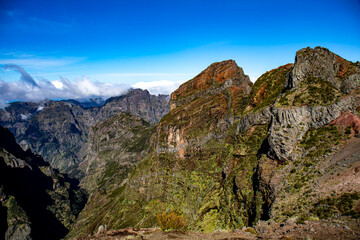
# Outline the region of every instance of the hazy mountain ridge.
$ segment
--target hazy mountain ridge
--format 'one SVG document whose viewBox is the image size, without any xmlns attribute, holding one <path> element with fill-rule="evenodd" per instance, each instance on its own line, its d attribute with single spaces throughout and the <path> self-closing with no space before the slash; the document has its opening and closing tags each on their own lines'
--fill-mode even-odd
<svg viewBox="0 0 360 240">
<path fill-rule="evenodd" d="M 161 117 L 169 111 L 168 97 L 165 95 L 154 96 L 149 94 L 146 90 L 135 89 L 130 91 L 125 95 L 108 99 L 103 106 L 91 107 L 87 103 L 84 108 L 83 103 L 74 100 L 58 101 L 50 101 L 38 103 L 16 102 L 10 104 L 10 106 L 0 110 L 0 125 L 9 128 L 14 134 L 18 142 L 25 149 L 30 148 L 35 152 L 42 155 L 52 166 L 63 172 L 68 173 L 72 176 L 80 177 L 84 174 L 78 169 L 78 165 L 83 161 L 86 155 L 90 127 L 113 116 L 115 116 L 123 112 L 128 112 L 134 115 L 139 116 L 150 122 L 155 123 L 159 121 Z"/>
<path fill-rule="evenodd" d="M 295 63 L 285 65 L 264 74 L 253 84 L 240 68 L 232 60 L 213 64 L 196 77 L 180 86 L 170 97 L 171 111 L 161 119 L 154 135 L 150 152 L 139 164 L 123 185 L 112 185 L 113 192 L 98 192 L 96 198 L 90 199 L 69 236 L 93 234 L 100 225 L 107 225 L 108 229 L 130 227 L 157 227 L 156 216 L 171 209 L 181 213 L 187 220 L 190 229 L 208 232 L 218 229 L 232 229 L 255 225 L 258 232 L 264 234 L 268 230 L 261 228 L 261 221 L 267 220 L 284 221 L 290 218 L 296 222 L 329 217 L 349 215 L 358 219 L 360 179 L 357 169 L 359 163 L 360 151 L 358 142 L 360 97 L 360 65 L 347 61 L 326 49 L 318 47 L 314 49 L 306 48 L 297 52 Z M 110 196 L 113 201 L 99 207 L 97 202 Z M 328 209 L 321 208 L 322 201 L 329 201 Z M 347 184 L 340 184 L 334 175 L 339 179 L 347 179 Z M 348 208 L 344 209 L 340 207 L 345 198 Z M 350 158 L 345 156 L 344 151 L 351 152 Z M 332 181 L 335 187 L 329 187 L 327 181 Z M 337 165 L 344 165 L 340 170 Z M 325 217 L 324 212 L 330 212 Z"/>
</svg>

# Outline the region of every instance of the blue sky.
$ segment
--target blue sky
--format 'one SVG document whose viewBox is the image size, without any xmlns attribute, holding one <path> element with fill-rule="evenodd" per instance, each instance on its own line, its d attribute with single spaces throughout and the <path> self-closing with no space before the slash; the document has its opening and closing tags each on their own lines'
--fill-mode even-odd
<svg viewBox="0 0 360 240">
<path fill-rule="evenodd" d="M 323 46 L 351 61 L 360 60 L 360 0 L 264 1 L 254 0 L 250 1 L 174 0 L 170 1 L 156 0 L 108 1 L 56 0 L 50 1 L 30 0 L 12 0 L 0 2 L 0 64 L 15 64 L 23 68 L 36 81 L 47 80 L 51 82 L 67 79 L 74 82 L 86 79 L 94 82 L 133 86 L 165 86 L 155 91 L 170 91 L 180 83 L 192 78 L 213 62 L 229 59 L 234 59 L 253 80 L 268 70 L 293 61 L 297 50 L 309 46 Z M 21 77 L 18 71 L 2 69 L 0 73 L 0 80 L 7 83 L 17 81 Z"/>
</svg>

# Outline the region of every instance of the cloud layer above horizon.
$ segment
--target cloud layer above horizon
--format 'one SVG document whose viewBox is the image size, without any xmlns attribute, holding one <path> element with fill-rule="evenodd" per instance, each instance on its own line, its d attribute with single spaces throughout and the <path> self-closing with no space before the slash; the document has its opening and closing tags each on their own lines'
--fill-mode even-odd
<svg viewBox="0 0 360 240">
<path fill-rule="evenodd" d="M 20 80 L 13 82 L 7 82 L 0 79 L 0 107 L 5 107 L 10 101 L 29 101 L 36 102 L 48 99 L 64 99 L 87 100 L 91 98 L 99 97 L 106 99 L 113 96 L 117 96 L 125 94 L 130 88 L 136 88 L 147 89 L 152 94 L 169 94 L 177 88 L 182 82 L 167 81 L 167 80 L 147 82 L 138 82 L 132 85 L 111 83 L 106 83 L 92 80 L 86 77 L 83 77 L 74 81 L 71 81 L 66 78 L 61 77 L 57 80 L 52 81 L 45 79 L 35 81 L 33 77 L 20 66 L 13 64 L 7 64 L 5 65 L 0 65 L 2 70 L 12 70 L 20 73 Z"/>
</svg>

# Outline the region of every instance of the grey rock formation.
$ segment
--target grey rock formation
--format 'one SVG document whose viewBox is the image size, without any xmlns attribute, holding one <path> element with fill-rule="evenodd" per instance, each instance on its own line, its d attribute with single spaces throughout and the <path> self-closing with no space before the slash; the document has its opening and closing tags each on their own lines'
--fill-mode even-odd
<svg viewBox="0 0 360 240">
<path fill-rule="evenodd" d="M 275 108 L 272 112 L 272 116 L 268 140 L 270 148 L 269 153 L 270 157 L 276 158 L 283 161 L 296 159 L 298 157 L 295 150 L 296 143 L 302 140 L 302 138 L 308 129 L 313 128 L 318 128 L 328 124 L 332 121 L 337 118 L 343 113 L 350 110 L 354 110 L 356 101 L 353 96 L 348 96 L 337 103 L 326 106 L 310 106 L 286 108 Z"/>
<path fill-rule="evenodd" d="M 314 50 L 308 47 L 300 50 L 296 53 L 295 64 L 292 74 L 292 78 L 293 82 L 292 85 L 294 88 L 298 87 L 300 83 L 310 76 L 314 77 L 318 77 L 324 80 L 328 81 L 338 88 L 340 87 L 340 82 L 335 81 L 335 77 L 339 69 L 339 65 L 337 59 L 338 56 L 328 50 L 328 49 L 320 47 L 316 47 Z"/>
<path fill-rule="evenodd" d="M 237 133 L 246 131 L 252 126 L 270 123 L 268 140 L 269 148 L 268 156 L 283 161 L 290 160 L 294 160 L 298 157 L 295 150 L 296 143 L 302 140 L 302 138 L 309 128 L 319 128 L 328 124 L 337 118 L 343 113 L 347 111 L 353 111 L 358 104 L 359 104 L 360 98 L 355 96 L 347 96 L 336 103 L 326 106 L 314 106 L 292 107 L 267 107 L 257 112 L 248 114 L 241 118 L 237 125 Z"/>
<path fill-rule="evenodd" d="M 257 112 L 248 114 L 241 118 L 239 123 L 237 125 L 237 135 L 240 131 L 241 132 L 248 130 L 251 126 L 258 125 L 266 124 L 270 122 L 272 118 L 273 114 L 272 112 L 272 108 L 268 107 L 265 108 Z"/>
<path fill-rule="evenodd" d="M 296 159 L 298 156 L 296 149 L 296 143 L 301 141 L 306 131 L 312 128 L 319 128 L 328 124 L 337 118 L 346 111 L 354 111 L 360 100 L 357 95 L 348 95 L 342 97 L 334 103 L 321 105 L 289 106 L 282 106 L 278 104 L 280 97 L 278 97 L 275 103 L 271 107 L 267 107 L 257 112 L 247 114 L 241 118 L 237 128 L 239 132 L 245 131 L 254 125 L 270 123 L 268 140 L 269 148 L 268 155 L 273 158 L 283 161 Z M 343 92 L 343 93 L 348 94 L 360 85 L 360 68 L 355 64 L 346 60 L 324 48 L 317 47 L 313 49 L 309 48 L 300 49 L 297 53 L 294 67 L 290 75 L 285 75 L 285 88 L 294 92 L 301 90 L 301 83 L 309 78 L 319 78 L 330 83 Z"/>
<path fill-rule="evenodd" d="M 354 89 L 359 86 L 360 86 L 360 73 L 356 73 L 354 74 L 349 76 L 342 80 L 340 90 L 347 94 L 351 92 Z M 360 72 L 360 67 L 358 67 L 358 72 Z"/>
<path fill-rule="evenodd" d="M 325 48 L 319 47 L 312 49 L 308 47 L 300 50 L 296 53 L 295 64 L 294 68 L 291 75 L 291 81 L 290 85 L 293 89 L 299 87 L 301 82 L 305 80 L 309 77 L 321 78 L 323 80 L 327 81 L 343 92 L 348 93 L 360 84 L 359 76 L 360 68 L 356 64 L 349 62 Z"/>
<path fill-rule="evenodd" d="M 100 109 L 100 115 L 104 115 L 102 114 L 110 111 L 110 112 L 115 110 L 118 115 L 121 112 L 126 112 L 136 116 L 138 116 L 151 123 L 158 123 L 163 116 L 168 113 L 170 109 L 169 102 L 169 95 L 157 95 L 159 96 L 151 95 L 147 90 L 135 89 L 131 90 L 125 95 L 117 97 L 113 97 L 107 100 L 105 105 Z M 100 120 L 102 121 L 108 119 L 108 117 Z"/>
</svg>

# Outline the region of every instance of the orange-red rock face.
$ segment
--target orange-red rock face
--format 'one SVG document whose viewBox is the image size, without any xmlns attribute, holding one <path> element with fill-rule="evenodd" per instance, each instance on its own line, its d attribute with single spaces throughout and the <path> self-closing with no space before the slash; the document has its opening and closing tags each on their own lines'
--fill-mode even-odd
<svg viewBox="0 0 360 240">
<path fill-rule="evenodd" d="M 346 127 L 348 126 L 353 128 L 356 134 L 360 132 L 360 118 L 356 115 L 350 112 L 346 112 L 339 117 L 330 123 L 333 125 L 338 125 Z"/>
<path fill-rule="evenodd" d="M 239 109 L 239 100 L 242 95 L 247 95 L 250 93 L 252 84 L 241 68 L 232 60 L 227 61 L 218 62 L 211 65 L 196 77 L 180 86 L 171 96 L 171 112 L 162 119 L 158 128 L 158 141 L 163 146 L 158 146 L 158 151 L 161 152 L 166 149 L 176 153 L 181 158 L 188 154 L 186 149 L 190 146 L 202 145 L 196 139 L 203 137 L 208 138 L 207 133 L 221 130 L 226 130 L 230 120 L 234 115 L 234 109 Z"/>
<path fill-rule="evenodd" d="M 249 93 L 251 89 L 252 84 L 248 76 L 244 74 L 243 70 L 236 64 L 234 60 L 226 60 L 228 61 L 218 62 L 211 65 L 197 76 L 191 80 L 183 84 L 175 91 L 171 95 L 170 104 L 172 109 L 180 105 L 183 105 L 194 99 L 196 97 L 203 97 L 213 95 L 227 88 L 234 86 L 241 88 L 243 93 Z"/>
</svg>

